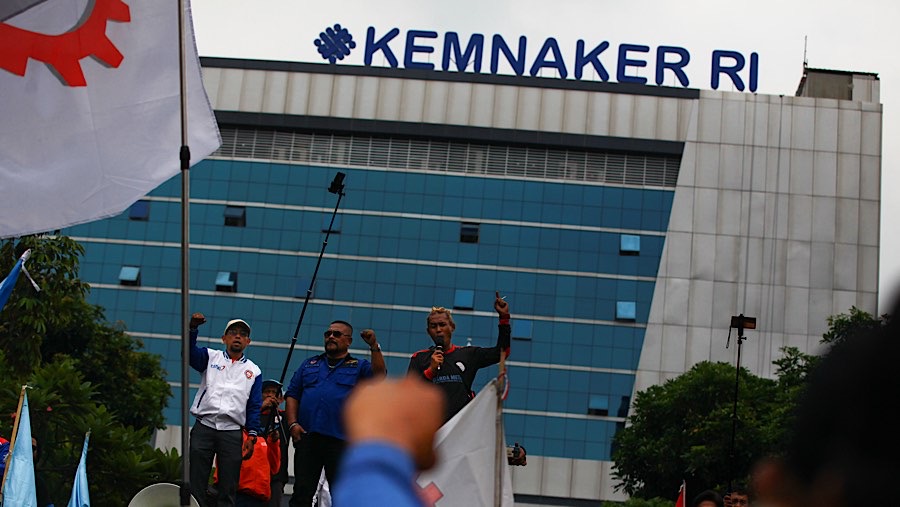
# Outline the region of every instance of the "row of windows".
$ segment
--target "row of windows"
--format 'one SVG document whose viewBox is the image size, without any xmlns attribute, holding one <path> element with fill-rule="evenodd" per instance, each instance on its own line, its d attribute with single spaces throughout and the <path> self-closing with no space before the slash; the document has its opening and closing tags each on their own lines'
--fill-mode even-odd
<svg viewBox="0 0 900 507">
<path fill-rule="evenodd" d="M 246 227 L 247 222 L 246 218 L 247 210 L 245 206 L 226 205 L 223 214 L 224 221 L 222 225 L 230 227 Z M 460 222 L 459 241 L 463 243 L 479 243 L 480 224 L 473 222 Z M 621 234 L 619 251 L 620 255 L 638 255 L 640 251 L 640 236 L 625 234 Z M 141 200 L 133 204 L 129 211 L 129 219 L 137 221 L 149 221 L 150 205 L 149 201 Z M 327 232 L 339 234 L 341 230 L 341 215 L 329 216 L 323 214 L 322 232 Z"/>
<path fill-rule="evenodd" d="M 216 274 L 215 281 L 215 290 L 219 292 L 227 292 L 234 293 L 238 292 L 238 272 L 221 271 Z M 475 291 L 468 289 L 455 289 L 453 309 L 474 310 Z M 124 286 L 141 286 L 140 266 L 121 266 L 119 274 L 119 283 Z M 635 321 L 637 314 L 637 305 L 635 301 L 616 301 L 615 319 L 622 321 Z M 310 279 L 302 278 L 297 281 L 294 297 L 315 297 L 315 283 L 311 283 Z M 531 338 L 531 332 L 530 321 L 517 321 L 514 326 L 513 337 L 522 339 Z"/>
<path fill-rule="evenodd" d="M 676 186 L 680 163 L 679 156 L 661 156 L 509 145 L 392 137 L 378 137 L 361 135 L 349 136 L 231 127 L 220 127 L 222 146 L 212 156 L 289 161 L 295 163 L 311 163 L 454 173 L 483 174 L 551 180 L 567 180 L 648 186 Z"/>
</svg>

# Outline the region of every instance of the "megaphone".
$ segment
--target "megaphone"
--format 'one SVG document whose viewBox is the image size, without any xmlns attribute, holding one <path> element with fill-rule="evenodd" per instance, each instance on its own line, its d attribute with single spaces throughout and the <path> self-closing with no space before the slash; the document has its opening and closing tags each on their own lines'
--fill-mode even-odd
<svg viewBox="0 0 900 507">
<path fill-rule="evenodd" d="M 181 507 L 180 492 L 180 486 L 169 483 L 157 483 L 146 487 L 137 493 L 128 504 L 128 507 Z M 190 507 L 200 507 L 198 501 L 192 496 L 190 496 Z"/>
</svg>

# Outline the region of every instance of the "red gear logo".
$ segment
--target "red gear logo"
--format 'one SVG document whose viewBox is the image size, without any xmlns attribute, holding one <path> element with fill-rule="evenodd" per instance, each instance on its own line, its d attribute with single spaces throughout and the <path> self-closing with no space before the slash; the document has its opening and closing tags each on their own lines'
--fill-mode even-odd
<svg viewBox="0 0 900 507">
<path fill-rule="evenodd" d="M 16 75 L 24 76 L 29 58 L 45 63 L 54 69 L 68 86 L 83 86 L 87 85 L 80 63 L 81 59 L 91 56 L 108 65 L 115 68 L 120 65 L 124 57 L 106 35 L 106 25 L 108 21 L 130 22 L 130 10 L 123 0 L 94 0 L 92 10 L 83 23 L 68 32 L 58 35 L 47 35 L 18 28 L 5 23 L 0 23 L 0 45 L 3 49 L 0 55 L 0 67 Z"/>
</svg>

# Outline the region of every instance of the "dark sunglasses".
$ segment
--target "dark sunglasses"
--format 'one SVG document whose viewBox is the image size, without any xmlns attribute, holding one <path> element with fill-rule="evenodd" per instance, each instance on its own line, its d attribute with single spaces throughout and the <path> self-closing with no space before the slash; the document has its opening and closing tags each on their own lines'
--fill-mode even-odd
<svg viewBox="0 0 900 507">
<path fill-rule="evenodd" d="M 351 336 L 348 334 L 342 333 L 341 331 L 333 330 L 328 329 L 324 333 L 324 337 L 327 338 L 331 336 L 333 336 L 336 338 L 340 338 L 343 336 Z"/>
</svg>

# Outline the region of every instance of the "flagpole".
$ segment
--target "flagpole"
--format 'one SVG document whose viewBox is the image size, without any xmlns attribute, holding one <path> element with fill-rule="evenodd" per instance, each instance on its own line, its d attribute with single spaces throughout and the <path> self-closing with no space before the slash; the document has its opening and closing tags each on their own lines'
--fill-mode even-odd
<svg viewBox="0 0 900 507">
<path fill-rule="evenodd" d="M 2 484 L 0 484 L 0 506 L 3 502 L 3 493 L 5 489 L 6 480 L 12 465 L 11 457 L 12 457 L 15 444 L 16 444 L 19 424 L 21 419 L 21 415 L 24 399 L 25 391 L 28 386 L 27 385 L 23 385 L 21 390 L 16 413 L 16 420 L 15 420 L 11 436 L 9 449 L 6 458 L 7 462 L 2 479 Z"/>
<path fill-rule="evenodd" d="M 180 323 L 182 347 L 181 370 L 181 430 L 182 480 L 180 491 L 180 506 L 190 506 L 190 488 L 189 429 L 188 409 L 190 405 L 189 396 L 189 363 L 190 351 L 188 323 L 190 318 L 189 299 L 190 276 L 189 247 L 190 242 L 189 221 L 190 217 L 189 208 L 190 184 L 189 180 L 190 154 L 188 143 L 187 114 L 187 85 L 185 75 L 186 60 L 185 49 L 185 0 L 178 0 L 179 67 L 181 120 L 181 144 L 179 155 L 182 180 L 181 194 L 182 222 L 181 249 L 181 317 Z"/>
<path fill-rule="evenodd" d="M 497 407 L 495 427 L 495 446 L 496 450 L 495 463 L 496 474 L 494 498 L 494 503 L 495 507 L 501 507 L 503 499 L 504 473 L 503 460 L 506 460 L 506 446 L 504 441 L 502 416 L 503 396 L 507 380 L 506 375 L 506 351 L 501 349 L 500 354 L 499 371 L 497 387 Z"/>
</svg>

